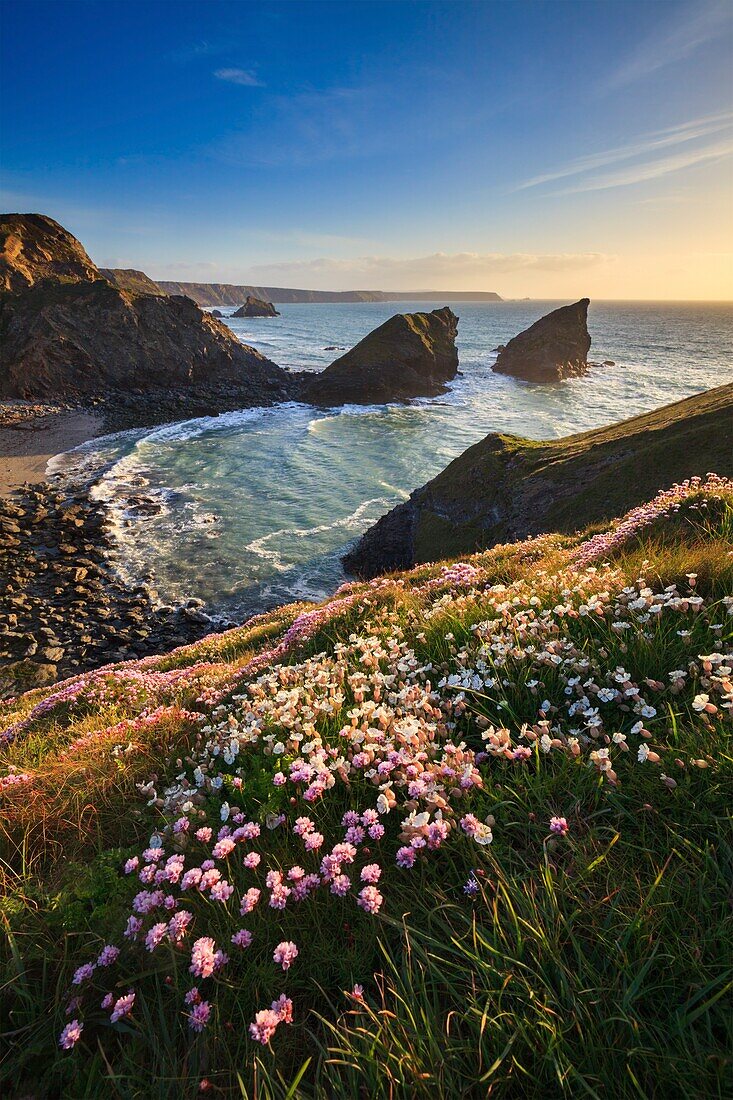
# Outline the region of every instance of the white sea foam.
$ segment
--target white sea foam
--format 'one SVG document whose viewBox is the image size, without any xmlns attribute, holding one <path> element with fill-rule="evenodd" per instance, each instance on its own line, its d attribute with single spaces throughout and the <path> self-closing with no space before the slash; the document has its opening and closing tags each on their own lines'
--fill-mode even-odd
<svg viewBox="0 0 733 1100">
<path fill-rule="evenodd" d="M 559 303 L 458 304 L 461 373 L 446 394 L 401 405 L 353 405 L 327 410 L 299 403 L 226 413 L 97 439 L 49 463 L 50 473 L 96 480 L 93 494 L 108 507 L 122 570 L 133 581 L 153 566 L 161 599 L 171 601 L 196 592 L 225 612 L 248 613 L 287 599 L 314 599 L 333 589 L 343 577 L 339 555 L 364 528 L 491 430 L 548 439 L 617 421 L 728 380 L 733 360 L 733 311 L 724 307 L 591 303 L 592 359 L 613 359 L 619 366 L 592 370 L 588 376 L 552 386 L 536 386 L 492 373 L 493 349 Z M 326 345 L 351 346 L 398 308 L 386 302 L 349 305 L 282 305 L 282 316 L 259 325 L 231 322 L 240 338 L 262 350 L 278 347 L 270 356 L 289 369 L 321 368 L 335 357 Z M 160 505 L 157 514 L 139 515 L 129 498 L 143 495 Z"/>
</svg>

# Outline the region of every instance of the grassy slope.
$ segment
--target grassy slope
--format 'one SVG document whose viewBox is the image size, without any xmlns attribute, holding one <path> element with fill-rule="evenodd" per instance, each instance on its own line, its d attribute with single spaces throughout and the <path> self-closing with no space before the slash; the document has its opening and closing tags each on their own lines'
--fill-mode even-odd
<svg viewBox="0 0 733 1100">
<path fill-rule="evenodd" d="M 455 459 L 448 467 L 372 528 L 349 558 L 348 566 L 369 577 L 384 568 L 437 560 L 544 531 L 574 531 L 609 520 L 652 496 L 658 488 L 713 470 L 725 476 L 733 475 L 733 385 L 727 385 L 611 426 L 549 442 L 537 442 L 510 435 L 491 434 Z M 384 546 L 392 546 L 393 560 L 380 561 Z"/>
<path fill-rule="evenodd" d="M 4 707 L 0 728 L 16 731 L 4 759 L 33 780 L 5 788 L 2 820 L 8 939 L 3 992 L 4 1071 L 14 1094 L 33 1096 L 189 1097 L 209 1088 L 225 1096 L 278 1097 L 724 1097 L 730 1083 L 730 913 L 727 894 L 732 852 L 728 802 L 731 768 L 724 668 L 711 655 L 731 645 L 733 492 L 728 489 L 685 500 L 680 510 L 607 545 L 589 568 L 571 564 L 580 538 L 554 537 L 494 549 L 471 559 L 468 568 L 423 567 L 375 586 L 352 586 L 310 621 L 301 604 L 173 654 L 84 679 L 81 691 L 41 689 Z M 426 763 L 460 761 L 444 744 L 465 742 L 469 755 L 483 748 L 485 728 L 508 727 L 513 745 L 529 745 L 527 764 L 495 754 L 478 765 L 482 784 L 463 792 L 447 778 L 446 818 L 456 823 L 448 841 L 404 871 L 393 862 L 410 795 L 395 779 L 398 809 L 382 818 L 387 833 L 356 860 L 382 864 L 383 907 L 375 917 L 345 899 L 323 888 L 302 904 L 240 918 L 235 900 L 271 867 L 317 869 L 319 859 L 285 828 L 265 829 L 267 813 L 310 814 L 330 845 L 344 838 L 341 813 L 374 806 L 378 788 L 357 772 L 315 802 L 302 802 L 303 788 L 272 786 L 273 773 L 297 755 L 288 739 L 299 728 L 348 754 L 342 728 L 357 730 L 364 714 L 400 745 L 418 727 Z M 260 873 L 243 871 L 241 859 L 219 860 L 237 891 L 226 905 L 188 891 L 197 935 L 212 935 L 233 957 L 220 976 L 197 982 L 214 1007 L 212 1022 L 201 1036 L 187 1029 L 181 996 L 192 983 L 189 950 L 125 946 L 120 964 L 79 987 L 69 986 L 73 969 L 119 938 L 139 881 L 121 876 L 120 867 L 166 819 L 135 786 L 156 774 L 156 793 L 206 755 L 201 741 L 230 735 L 259 706 L 260 735 L 229 767 L 222 792 L 208 792 L 189 816 L 218 828 L 223 798 L 262 824 Z M 284 991 L 295 1000 L 295 1022 L 261 1048 L 246 1033 L 255 1013 Z M 604 721 L 575 757 L 566 738 L 585 721 L 566 708 L 588 691 Z M 56 1048 L 70 993 L 83 993 L 84 1037 L 70 1054 Z M 112 1027 L 98 1003 L 108 989 L 137 992 L 134 1013 Z M 465 811 L 493 821 L 493 844 L 477 845 L 457 824 Z M 296 940 L 301 954 L 285 976 L 271 960 L 277 940 Z M 643 719 L 658 762 L 637 763 L 640 704 L 655 710 Z M 605 781 L 590 752 L 609 744 L 618 783 Z M 559 744 L 546 753 L 532 736 L 545 713 Z M 228 941 L 243 923 L 255 933 L 253 947 L 240 955 Z M 672 583 L 681 597 L 654 615 L 647 608 Z M 547 823 L 554 814 L 567 818 L 568 836 L 551 836 Z M 191 838 L 184 857 L 194 864 L 211 850 Z M 311 624 L 283 648 L 282 639 L 295 620 Z M 604 703 L 593 693 L 621 683 L 625 692 Z M 267 734 L 286 743 L 285 756 L 270 755 Z M 364 983 L 364 1002 L 343 995 L 356 982 Z M 609 739 L 615 731 L 627 732 L 629 753 Z M 204 712 L 210 732 L 202 734 L 195 713 Z M 453 672 L 464 683 L 440 685 Z"/>
</svg>

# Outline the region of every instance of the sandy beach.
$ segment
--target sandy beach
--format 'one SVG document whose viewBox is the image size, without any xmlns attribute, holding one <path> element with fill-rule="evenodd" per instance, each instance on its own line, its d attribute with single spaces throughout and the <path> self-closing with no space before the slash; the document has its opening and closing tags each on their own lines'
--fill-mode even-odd
<svg viewBox="0 0 733 1100">
<path fill-rule="evenodd" d="M 101 416 L 82 410 L 39 409 L 18 404 L 10 404 L 0 407 L 0 497 L 7 497 L 24 484 L 42 481 L 50 458 L 103 433 L 103 421 Z"/>
</svg>

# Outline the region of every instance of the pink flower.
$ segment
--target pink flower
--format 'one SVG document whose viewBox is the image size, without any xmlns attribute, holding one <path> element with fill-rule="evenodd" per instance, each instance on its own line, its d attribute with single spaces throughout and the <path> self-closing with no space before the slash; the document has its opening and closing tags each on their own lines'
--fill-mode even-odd
<svg viewBox="0 0 733 1100">
<path fill-rule="evenodd" d="M 408 846 L 404 846 L 399 848 L 396 855 L 396 860 L 397 866 L 405 869 L 410 868 L 414 865 L 416 857 L 416 850 Z"/>
<path fill-rule="evenodd" d="M 124 874 L 130 874 L 136 870 L 139 865 L 139 859 L 136 855 L 125 862 L 124 869 Z"/>
<path fill-rule="evenodd" d="M 338 874 L 331 880 L 330 890 L 332 894 L 343 897 L 347 894 L 351 886 L 351 882 L 348 876 L 344 874 Z"/>
<path fill-rule="evenodd" d="M 211 839 L 213 830 L 210 827 L 206 826 L 198 829 L 195 834 L 196 838 L 203 843 L 208 843 Z"/>
<path fill-rule="evenodd" d="M 191 959 L 190 972 L 201 978 L 209 977 L 214 972 L 216 961 L 216 948 L 215 941 L 210 937 L 201 937 L 193 943 Z"/>
<path fill-rule="evenodd" d="M 99 954 L 97 961 L 97 966 L 106 967 L 113 964 L 116 961 L 120 954 L 120 950 L 118 947 L 111 945 L 106 945 Z"/>
<path fill-rule="evenodd" d="M 247 869 L 253 870 L 257 868 L 261 861 L 261 857 L 259 853 L 251 852 L 244 857 L 243 864 Z"/>
<path fill-rule="evenodd" d="M 211 899 L 223 902 L 227 901 L 234 891 L 234 887 L 228 883 L 226 879 L 222 879 L 222 880 L 214 884 L 211 889 L 210 894 Z"/>
<path fill-rule="evenodd" d="M 251 945 L 253 937 L 251 932 L 245 929 L 239 929 L 231 938 L 231 942 L 236 946 L 243 949 L 248 947 Z"/>
<path fill-rule="evenodd" d="M 255 907 L 259 900 L 261 892 L 258 888 L 253 887 L 247 890 L 246 894 L 242 898 L 240 908 L 240 915 L 245 916 L 251 912 Z"/>
<path fill-rule="evenodd" d="M 296 944 L 291 941 L 282 941 L 276 947 L 273 956 L 273 961 L 281 965 L 284 972 L 287 971 L 299 953 Z"/>
<path fill-rule="evenodd" d="M 110 1017 L 111 1022 L 114 1023 L 121 1019 L 130 1015 L 134 1004 L 136 995 L 133 991 L 129 991 L 128 994 L 121 997 L 115 1002 L 113 1010 Z"/>
<path fill-rule="evenodd" d="M 158 947 L 165 937 L 168 930 L 168 924 L 165 922 L 160 922 L 152 926 L 146 935 L 145 942 L 146 949 L 150 952 L 154 951 Z"/>
<path fill-rule="evenodd" d="M 132 914 L 128 919 L 126 928 L 123 934 L 127 939 L 135 939 L 142 927 L 142 920 Z"/>
<path fill-rule="evenodd" d="M 189 925 L 193 918 L 193 914 L 186 910 L 181 910 L 172 917 L 168 924 L 168 934 L 171 941 L 176 944 L 181 942 L 185 936 Z"/>
<path fill-rule="evenodd" d="M 106 994 L 101 1003 L 101 1008 L 108 1010 L 112 1007 L 115 1000 L 113 993 Z"/>
<path fill-rule="evenodd" d="M 375 884 L 379 881 L 382 871 L 381 867 L 377 864 L 373 863 L 363 867 L 360 876 L 362 881 L 369 884 Z"/>
<path fill-rule="evenodd" d="M 95 968 L 95 964 L 88 963 L 81 966 L 75 971 L 72 981 L 73 984 L 78 985 L 89 979 L 93 975 Z"/>
<path fill-rule="evenodd" d="M 218 859 L 224 859 L 235 849 L 236 843 L 229 835 L 219 840 L 214 847 L 212 851 L 213 858 Z"/>
<path fill-rule="evenodd" d="M 255 1020 L 249 1027 L 250 1034 L 253 1040 L 265 1045 L 270 1041 L 280 1023 L 292 1023 L 292 1001 L 283 994 L 277 1000 L 272 1002 L 271 1008 L 259 1011 L 256 1015 Z"/>
<path fill-rule="evenodd" d="M 324 841 L 324 837 L 321 833 L 314 831 L 309 831 L 304 838 L 304 844 L 307 851 L 311 851 L 316 850 L 321 847 Z"/>
<path fill-rule="evenodd" d="M 59 1045 L 62 1049 L 67 1050 L 72 1049 L 81 1036 L 84 1025 L 77 1019 L 73 1019 L 70 1023 L 65 1026 L 61 1033 L 59 1040 Z"/>
<path fill-rule="evenodd" d="M 348 995 L 354 1000 L 362 1004 L 364 1000 L 364 993 L 363 986 L 357 983 L 353 987 L 352 991 Z"/>
<path fill-rule="evenodd" d="M 274 1034 L 280 1022 L 280 1018 L 276 1013 L 269 1009 L 265 1009 L 256 1013 L 255 1020 L 249 1027 L 249 1031 L 253 1040 L 265 1045 L 268 1043 Z"/>
<path fill-rule="evenodd" d="M 368 913 L 374 914 L 378 913 L 383 901 L 383 897 L 377 888 L 371 884 L 363 888 L 360 892 L 357 900 L 357 904 Z"/>
<path fill-rule="evenodd" d="M 201 1001 L 192 1008 L 188 1023 L 191 1029 L 197 1032 L 201 1032 L 206 1026 L 209 1020 L 211 1009 L 210 1003 L 206 1001 Z"/>
<path fill-rule="evenodd" d="M 566 818 L 553 816 L 550 820 L 550 832 L 564 837 L 568 832 L 569 828 Z"/>
</svg>

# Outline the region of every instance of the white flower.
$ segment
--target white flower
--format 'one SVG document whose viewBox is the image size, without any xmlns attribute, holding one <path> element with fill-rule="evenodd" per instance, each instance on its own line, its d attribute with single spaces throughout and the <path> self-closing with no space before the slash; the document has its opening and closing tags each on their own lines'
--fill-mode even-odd
<svg viewBox="0 0 733 1100">
<path fill-rule="evenodd" d="M 649 755 L 649 750 L 648 746 L 645 742 L 640 744 L 638 748 L 637 758 L 639 763 L 644 763 Z"/>
</svg>

